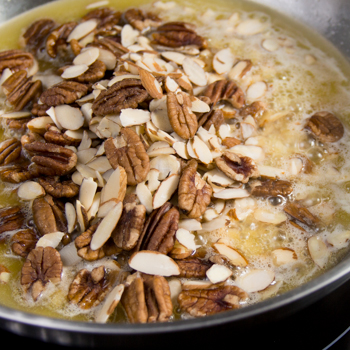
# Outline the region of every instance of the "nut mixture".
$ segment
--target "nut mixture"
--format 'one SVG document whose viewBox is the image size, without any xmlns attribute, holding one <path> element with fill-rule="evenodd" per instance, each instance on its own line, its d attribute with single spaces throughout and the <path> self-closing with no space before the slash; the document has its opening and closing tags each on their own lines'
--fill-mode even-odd
<svg viewBox="0 0 350 350">
<path fill-rule="evenodd" d="M 222 30 L 226 39 L 231 35 L 237 47 L 258 42 L 265 55 L 284 50 L 285 55 L 301 57 L 292 38 L 275 36 L 266 18 L 239 16 L 238 12 L 216 21 L 214 10 L 207 10 L 200 15 L 198 28 L 193 22 L 171 17 L 171 13 L 195 11 L 170 2 L 155 2 L 152 7 L 135 8 L 119 11 L 110 7 L 89 7 L 83 17 L 72 22 L 60 23 L 50 19 L 39 19 L 26 28 L 20 40 L 22 48 L 0 51 L 0 86 L 2 97 L 1 117 L 6 135 L 0 146 L 0 179 L 18 195 L 18 205 L 0 209 L 0 233 L 2 240 L 22 262 L 19 281 L 2 265 L 1 283 L 19 282 L 21 288 L 21 301 L 41 303 L 46 295 L 64 294 L 63 311 L 68 308 L 76 314 L 87 313 L 97 322 L 112 320 L 121 312 L 130 323 L 167 322 L 179 318 L 200 317 L 238 308 L 279 293 L 293 286 L 293 276 L 303 281 L 328 267 L 335 252 L 346 247 L 350 232 L 332 222 L 338 210 L 331 197 L 318 196 L 312 185 L 319 174 L 336 185 L 345 182 L 340 144 L 349 137 L 337 109 L 304 112 L 285 105 L 285 110 L 274 109 L 271 100 L 278 91 L 278 84 L 271 83 L 272 68 L 266 64 L 265 75 L 259 73 L 259 62 L 249 49 L 241 58 L 230 46 L 216 43 L 209 29 Z M 317 57 L 308 53 L 305 64 L 317 64 Z M 278 98 L 274 104 L 284 104 Z"/>
</svg>

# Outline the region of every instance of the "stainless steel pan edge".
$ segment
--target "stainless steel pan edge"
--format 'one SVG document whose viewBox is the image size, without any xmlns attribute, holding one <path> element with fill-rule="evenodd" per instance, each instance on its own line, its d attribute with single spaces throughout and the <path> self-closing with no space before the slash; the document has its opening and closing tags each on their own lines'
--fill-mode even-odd
<svg viewBox="0 0 350 350">
<path fill-rule="evenodd" d="M 197 346 L 206 345 L 211 336 L 211 331 L 219 327 L 223 332 L 227 330 L 239 334 L 240 330 L 274 320 L 282 319 L 315 302 L 330 293 L 350 279 L 350 254 L 347 254 L 341 263 L 320 276 L 302 286 L 284 294 L 254 305 L 237 310 L 199 319 L 191 319 L 161 324 L 129 325 L 99 324 L 67 321 L 30 314 L 0 306 L 0 327 L 20 335 L 27 336 L 62 345 L 89 347 L 118 347 L 133 348 L 150 345 L 157 347 L 154 341 L 156 335 L 158 345 L 164 340 L 169 344 L 172 340 L 178 342 L 183 334 L 191 332 Z M 331 41 L 336 48 L 346 57 L 350 59 L 350 0 L 256 0 L 257 3 L 269 6 L 311 27 Z M 0 23 L 14 16 L 27 10 L 50 1 L 51 0 L 18 0 L 14 1 L 0 0 Z M 195 336 L 200 331 L 200 337 Z"/>
</svg>

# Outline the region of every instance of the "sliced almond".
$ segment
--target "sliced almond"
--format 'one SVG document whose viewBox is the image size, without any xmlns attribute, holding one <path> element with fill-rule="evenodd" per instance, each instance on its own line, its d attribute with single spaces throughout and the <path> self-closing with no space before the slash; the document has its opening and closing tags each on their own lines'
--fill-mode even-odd
<svg viewBox="0 0 350 350">
<path fill-rule="evenodd" d="M 82 22 L 75 27 L 69 35 L 67 39 L 67 43 L 74 39 L 79 40 L 86 36 L 87 35 L 94 30 L 97 26 L 97 20 L 93 19 L 92 19 Z"/>
<path fill-rule="evenodd" d="M 216 218 L 209 222 L 202 223 L 202 228 L 199 230 L 196 231 L 200 232 L 211 232 L 225 228 L 228 223 L 230 222 L 229 218 L 225 215 L 220 215 L 220 216 Z"/>
<path fill-rule="evenodd" d="M 211 287 L 212 286 L 212 282 L 208 280 L 209 281 L 203 280 L 186 280 L 182 282 L 182 289 L 184 290 L 203 289 L 207 289 Z"/>
<path fill-rule="evenodd" d="M 69 202 L 66 202 L 65 207 L 65 214 L 67 222 L 67 229 L 68 233 L 72 233 L 74 231 L 77 220 L 77 217 L 75 208 L 73 204 Z"/>
<path fill-rule="evenodd" d="M 257 19 L 247 19 L 239 24 L 236 28 L 236 30 L 239 34 L 247 36 L 254 35 L 258 34 L 262 32 L 267 28 L 267 24 Z"/>
<path fill-rule="evenodd" d="M 83 126 L 84 122 L 84 118 L 82 113 L 80 109 L 63 104 L 55 107 L 55 113 L 56 119 L 60 126 L 64 129 L 73 130 L 77 130 L 81 128 Z"/>
<path fill-rule="evenodd" d="M 270 178 L 279 178 L 285 175 L 286 171 L 283 169 L 278 168 L 270 166 L 262 165 L 257 164 L 259 165 L 257 165 L 259 173 L 262 176 Z"/>
<path fill-rule="evenodd" d="M 250 60 L 241 60 L 235 64 L 228 74 L 228 77 L 233 80 L 241 79 L 248 73 L 252 66 L 252 64 Z"/>
<path fill-rule="evenodd" d="M 248 265 L 248 262 L 244 256 L 235 249 L 223 243 L 218 242 L 213 244 L 213 246 L 218 252 L 218 253 L 223 255 L 228 258 L 231 265 L 235 266 L 244 267 Z"/>
<path fill-rule="evenodd" d="M 95 196 L 94 197 L 93 201 L 90 207 L 90 208 L 87 213 L 88 219 L 89 220 L 90 220 L 96 216 L 100 206 L 101 196 L 101 192 L 96 192 Z"/>
<path fill-rule="evenodd" d="M 150 112 L 146 110 L 128 108 L 126 109 L 121 110 L 120 119 L 121 123 L 124 127 L 143 124 L 149 121 L 150 119 Z"/>
<path fill-rule="evenodd" d="M 150 160 L 150 169 L 155 169 L 159 170 L 159 180 L 163 180 L 169 176 L 173 174 L 178 174 L 180 170 L 180 164 L 176 157 L 172 155 L 160 155 Z"/>
<path fill-rule="evenodd" d="M 88 163 L 87 162 L 87 166 L 103 174 L 105 172 L 111 169 L 112 168 L 106 156 L 101 156 L 97 157 Z"/>
<path fill-rule="evenodd" d="M 112 290 L 108 295 L 105 300 L 102 307 L 97 313 L 95 318 L 95 322 L 102 323 L 106 323 L 111 314 L 112 314 L 119 303 L 120 301 L 125 288 L 123 284 L 120 284 L 115 287 Z"/>
<path fill-rule="evenodd" d="M 249 86 L 246 92 L 246 96 L 248 100 L 256 100 L 261 98 L 266 94 L 267 90 L 267 85 L 265 82 L 261 81 L 257 82 L 256 82 Z"/>
<path fill-rule="evenodd" d="M 257 146 L 249 145 L 243 145 L 239 144 L 230 148 L 230 152 L 231 151 L 239 155 L 248 157 L 252 159 L 257 162 L 261 162 L 265 159 L 265 155 L 264 151 L 261 147 Z"/>
<path fill-rule="evenodd" d="M 175 261 L 168 256 L 158 252 L 145 250 L 134 253 L 129 260 L 129 266 L 137 271 L 139 271 L 147 274 L 165 276 L 165 277 L 169 276 L 180 275 L 180 270 Z"/>
<path fill-rule="evenodd" d="M 330 255 L 330 251 L 329 251 L 325 242 L 318 236 L 313 236 L 309 238 L 307 243 L 309 252 L 312 259 L 315 263 L 317 265 L 321 268 L 325 267 L 328 261 Z"/>
<path fill-rule="evenodd" d="M 87 217 L 86 216 L 86 211 L 85 209 L 79 200 L 76 200 L 76 207 L 77 221 L 79 225 L 81 233 L 85 231 L 87 227 L 86 226 Z"/>
<path fill-rule="evenodd" d="M 247 293 L 251 293 L 261 291 L 265 289 L 273 282 L 275 277 L 275 273 L 271 270 L 257 269 L 253 269 L 246 273 L 238 277 L 237 277 L 236 281 L 239 287 L 246 291 Z"/>
<path fill-rule="evenodd" d="M 159 83 L 155 77 L 151 73 L 146 70 L 140 68 L 139 70 L 139 74 L 141 79 L 142 84 L 152 98 L 159 99 L 163 97 L 163 93 L 161 85 Z"/>
<path fill-rule="evenodd" d="M 9 282 L 11 275 L 11 274 L 10 270 L 5 267 L 4 265 L 0 265 L 0 283 L 5 283 L 5 284 Z"/>
<path fill-rule="evenodd" d="M 102 247 L 107 240 L 108 240 L 116 226 L 119 220 L 122 213 L 123 207 L 122 202 L 119 202 L 102 220 L 96 230 L 91 240 L 90 247 L 92 250 L 96 250 Z"/>
<path fill-rule="evenodd" d="M 274 211 L 267 209 L 259 208 L 254 211 L 254 215 L 255 219 L 259 220 L 259 221 L 276 225 L 281 224 L 281 223 L 286 221 L 287 220 L 287 216 L 284 212 L 280 211 Z"/>
<path fill-rule="evenodd" d="M 28 201 L 33 200 L 36 198 L 44 196 L 46 193 L 44 189 L 38 182 L 32 181 L 28 181 L 24 182 L 18 187 L 17 192 L 18 197 L 23 200 Z"/>
<path fill-rule="evenodd" d="M 0 110 L 0 117 L 6 119 L 19 119 L 26 118 L 31 116 L 31 112 L 25 111 L 14 112 L 10 112 L 6 113 Z"/>
<path fill-rule="evenodd" d="M 80 187 L 79 194 L 79 199 L 81 203 L 85 208 L 88 212 L 93 202 L 96 193 L 97 187 L 97 183 L 91 178 L 84 178 Z"/>
<path fill-rule="evenodd" d="M 213 197 L 223 199 L 232 199 L 248 197 L 250 196 L 250 194 L 247 190 L 240 188 L 228 188 L 214 193 L 213 196 Z"/>
<path fill-rule="evenodd" d="M 63 265 L 66 266 L 76 266 L 82 259 L 77 253 L 77 249 L 74 241 L 65 246 L 59 251 Z"/>
<path fill-rule="evenodd" d="M 195 240 L 195 236 L 189 231 L 183 228 L 179 228 L 176 232 L 176 238 L 180 244 L 191 250 L 196 250 L 198 246 L 196 245 Z"/>
<path fill-rule="evenodd" d="M 36 247 L 51 247 L 55 248 L 58 246 L 62 239 L 65 234 L 64 232 L 52 232 L 54 233 L 50 233 L 46 234 L 39 239 L 36 244 Z"/>
<path fill-rule="evenodd" d="M 65 79 L 70 79 L 75 78 L 81 75 L 86 72 L 89 68 L 90 67 L 85 64 L 79 64 L 81 65 L 76 65 L 70 66 L 64 69 L 64 71 L 61 75 L 62 78 Z"/>
<path fill-rule="evenodd" d="M 80 54 L 79 54 L 74 58 L 73 63 L 75 65 L 79 65 L 84 64 L 88 66 L 89 66 L 95 62 L 99 57 L 100 52 L 98 48 L 96 47 L 90 47 L 86 49 L 84 49 L 82 50 Z"/>
<path fill-rule="evenodd" d="M 147 154 L 148 154 L 150 158 L 162 155 L 162 154 L 166 155 L 167 154 L 174 154 L 176 153 L 174 149 L 171 147 L 170 147 L 168 143 L 164 141 L 155 141 L 147 150 Z"/>
<path fill-rule="evenodd" d="M 227 176 L 217 168 L 215 168 L 207 172 L 203 175 L 203 179 L 211 183 L 211 184 L 215 184 L 225 187 L 229 186 L 233 184 L 234 180 L 233 180 Z"/>
<path fill-rule="evenodd" d="M 137 40 L 138 35 L 139 37 L 140 32 L 132 27 L 131 25 L 127 24 L 125 25 L 124 25 L 122 30 L 121 33 L 121 42 L 124 47 L 127 47 L 134 44 Z"/>
<path fill-rule="evenodd" d="M 53 120 L 48 116 L 43 116 L 41 117 L 37 117 L 30 120 L 27 124 L 27 128 L 31 131 L 41 134 L 45 133 L 46 131 L 46 126 L 53 123 Z"/>
<path fill-rule="evenodd" d="M 172 61 L 179 65 L 182 65 L 184 60 L 186 57 L 185 55 L 179 52 L 171 51 L 165 51 L 160 54 L 164 57 L 164 58 L 170 61 Z"/>
<path fill-rule="evenodd" d="M 327 243 L 338 249 L 344 248 L 348 245 L 350 238 L 350 231 L 348 230 L 344 230 L 346 231 L 333 232 L 328 234 L 327 239 L 326 238 Z"/>
<path fill-rule="evenodd" d="M 206 143 L 201 140 L 198 136 L 194 136 L 192 144 L 192 148 L 195 154 L 196 154 L 196 158 L 201 162 L 205 164 L 210 164 L 213 160 L 213 156 L 209 148 L 206 144 Z"/>
<path fill-rule="evenodd" d="M 206 113 L 210 111 L 210 106 L 206 103 L 198 98 L 194 97 L 191 97 L 191 104 L 192 102 L 191 108 L 192 112 L 201 113 Z"/>
<path fill-rule="evenodd" d="M 179 141 L 177 142 L 175 142 L 172 146 L 178 155 L 182 158 L 187 160 L 191 158 L 190 157 L 188 153 L 186 143 Z"/>
<path fill-rule="evenodd" d="M 111 199 L 116 199 L 119 201 L 123 200 L 126 192 L 127 182 L 127 178 L 126 173 L 123 167 L 118 166 L 111 174 L 101 192 L 101 203 L 106 202 Z"/>
<path fill-rule="evenodd" d="M 289 248 L 280 248 L 273 250 L 271 254 L 272 254 L 273 261 L 276 266 L 279 266 L 291 263 L 297 261 L 298 257 L 294 250 Z"/>
<path fill-rule="evenodd" d="M 256 206 L 256 201 L 252 198 L 242 198 L 240 199 L 236 199 L 234 203 L 234 214 L 236 219 L 241 221 L 245 219 L 252 213 Z"/>
<path fill-rule="evenodd" d="M 151 213 L 153 209 L 153 199 L 152 194 L 150 190 L 146 185 L 145 182 L 140 182 L 142 183 L 137 184 L 136 189 L 136 194 L 138 197 L 141 203 L 145 206 L 147 213 Z"/>
<path fill-rule="evenodd" d="M 192 59 L 188 57 L 186 57 L 183 61 L 183 68 L 186 74 L 191 82 L 198 86 L 205 86 L 207 83 L 207 77 L 204 70 L 203 69 L 199 64 Z"/>
<path fill-rule="evenodd" d="M 85 165 L 91 161 L 95 156 L 97 152 L 97 149 L 93 148 L 87 148 L 89 149 L 84 149 L 77 152 L 78 162 Z"/>
<path fill-rule="evenodd" d="M 111 210 L 120 202 L 116 199 L 111 199 L 99 205 L 98 211 L 97 213 L 97 217 L 102 218 L 106 216 L 109 212 Z"/>
<path fill-rule="evenodd" d="M 231 69 L 235 61 L 235 58 L 230 49 L 231 48 L 227 48 L 219 51 L 214 55 L 213 60 L 213 67 L 215 71 L 219 74 L 221 74 L 228 73 Z"/>
<path fill-rule="evenodd" d="M 153 208 L 156 209 L 160 207 L 171 198 L 173 194 L 176 190 L 179 182 L 180 176 L 181 175 L 176 174 L 172 174 L 164 180 L 161 183 L 157 190 L 153 196 L 152 205 L 153 203 Z"/>
<path fill-rule="evenodd" d="M 107 71 L 108 70 L 112 70 L 116 67 L 117 59 L 116 57 L 111 51 L 100 48 L 99 49 L 99 55 L 98 59 L 103 62 L 106 66 Z"/>
<path fill-rule="evenodd" d="M 270 52 L 272 52 L 277 51 L 280 47 L 280 46 L 277 40 L 273 39 L 266 39 L 262 41 L 262 44 L 261 44 L 264 49 Z"/>
<path fill-rule="evenodd" d="M 206 275 L 210 281 L 210 282 L 214 284 L 226 281 L 233 273 L 229 268 L 223 265 L 215 264 L 214 264 L 206 271 Z"/>
<path fill-rule="evenodd" d="M 151 193 L 157 190 L 160 184 L 159 177 L 160 173 L 158 169 L 151 168 L 149 172 L 146 179 L 147 183 L 147 186 Z"/>
</svg>

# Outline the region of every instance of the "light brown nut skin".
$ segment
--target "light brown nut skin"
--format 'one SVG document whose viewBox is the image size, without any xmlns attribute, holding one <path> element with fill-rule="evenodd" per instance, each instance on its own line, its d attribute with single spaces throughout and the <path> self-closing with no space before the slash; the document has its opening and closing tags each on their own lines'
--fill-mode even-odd
<svg viewBox="0 0 350 350">
<path fill-rule="evenodd" d="M 61 176 L 70 173 L 75 166 L 77 162 L 77 156 L 72 150 L 58 145 L 36 141 L 31 143 L 25 144 L 24 147 L 32 156 L 31 161 L 33 162 L 32 167 L 37 170 L 40 174 L 48 176 L 54 176 L 56 175 Z"/>
<path fill-rule="evenodd" d="M 317 230 L 322 226 L 322 224 L 321 220 L 310 212 L 307 208 L 296 202 L 289 202 L 284 206 L 284 211 L 299 222 L 303 224 L 312 229 Z"/>
<path fill-rule="evenodd" d="M 168 254 L 173 249 L 175 241 L 175 234 L 178 228 L 178 223 L 180 215 L 178 209 L 174 207 L 167 201 L 163 206 L 153 211 L 147 219 L 144 226 L 142 233 L 134 251 L 147 250 L 157 251 L 164 254 Z"/>
<path fill-rule="evenodd" d="M 225 151 L 222 156 L 214 159 L 217 167 L 229 177 L 234 180 L 239 181 L 243 183 L 247 183 L 251 177 L 256 177 L 260 175 L 254 162 L 251 158 L 243 156 L 239 156 L 234 153 L 229 151 Z"/>
<path fill-rule="evenodd" d="M 239 301 L 247 298 L 248 294 L 237 286 L 225 285 L 227 286 L 221 286 L 205 289 L 201 289 L 183 290 L 178 297 L 178 301 L 182 310 L 195 317 L 199 317 L 216 314 L 227 310 L 239 308 Z"/>
<path fill-rule="evenodd" d="M 185 93 L 181 92 L 177 94 L 172 92 L 168 92 L 167 97 L 167 109 L 170 123 L 173 129 L 178 135 L 184 139 L 188 139 L 193 138 L 198 128 L 198 123 L 197 119 L 195 115 L 191 109 L 191 101 L 189 95 Z"/>
<path fill-rule="evenodd" d="M 213 191 L 211 187 L 203 180 L 200 177 L 197 173 L 197 168 L 198 164 L 195 160 L 191 160 L 186 166 L 183 170 L 182 174 L 180 178 L 178 190 L 178 202 L 179 208 L 183 210 L 189 218 L 199 218 L 205 211 L 211 200 L 211 196 Z"/>
<path fill-rule="evenodd" d="M 131 128 L 122 128 L 120 131 L 123 141 L 124 146 L 118 148 L 112 137 L 107 139 L 104 144 L 106 155 L 112 167 L 115 169 L 120 165 L 125 169 L 127 176 L 127 185 L 136 185 L 145 180 L 149 171 L 149 157 L 146 151 L 145 147 L 140 138 Z"/>
<path fill-rule="evenodd" d="M 98 305 L 106 296 L 112 287 L 109 274 L 105 270 L 104 266 L 100 266 L 95 268 L 91 271 L 84 269 L 80 270 L 76 275 L 69 288 L 68 297 L 69 302 L 77 305 L 82 309 L 86 310 Z"/>
<path fill-rule="evenodd" d="M 340 120 L 335 116 L 331 113 L 324 111 L 315 114 L 309 118 L 306 124 L 305 128 L 313 133 L 320 141 L 325 142 L 336 142 L 340 140 L 343 136 L 344 132 L 344 128 Z"/>
<path fill-rule="evenodd" d="M 34 57 L 31 53 L 16 49 L 12 49 L 14 50 L 9 50 L 0 52 L 0 73 L 2 73 L 4 69 L 8 68 L 14 71 L 24 70 L 32 66 L 34 62 Z"/>
<path fill-rule="evenodd" d="M 141 323 L 164 322 L 168 321 L 172 314 L 173 307 L 170 295 L 170 289 L 167 281 L 164 277 L 143 274 L 134 278 L 131 284 L 125 288 L 121 301 L 130 323 Z"/>
<path fill-rule="evenodd" d="M 51 247 L 37 247 L 29 253 L 21 271 L 21 284 L 27 292 L 31 288 L 31 294 L 35 302 L 37 300 L 44 289 L 46 284 L 50 281 L 56 283 L 60 281 L 63 266 L 59 252 L 55 249 Z"/>
</svg>

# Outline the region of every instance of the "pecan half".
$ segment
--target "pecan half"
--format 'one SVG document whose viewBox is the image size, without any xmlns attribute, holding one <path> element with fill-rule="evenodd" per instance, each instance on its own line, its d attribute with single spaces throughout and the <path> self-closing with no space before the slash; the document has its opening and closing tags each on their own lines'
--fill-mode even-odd
<svg viewBox="0 0 350 350">
<path fill-rule="evenodd" d="M 237 286 L 225 285 L 227 286 L 220 286 L 207 289 L 194 289 L 184 290 L 179 294 L 178 299 L 180 306 L 180 308 L 187 312 L 194 317 L 198 317 L 216 314 L 227 310 L 239 308 L 239 302 L 244 299 L 248 298 L 248 294 Z"/>
<path fill-rule="evenodd" d="M 265 110 L 265 106 L 263 102 L 259 101 L 255 101 L 255 102 L 241 108 L 240 111 L 240 115 L 243 117 L 250 115 L 254 117 L 258 116 L 259 115 Z"/>
<path fill-rule="evenodd" d="M 69 288 L 68 297 L 69 302 L 77 305 L 82 309 L 89 309 L 101 303 L 109 292 L 112 286 L 111 283 L 110 276 L 105 270 L 104 266 L 99 266 L 90 271 L 86 269 L 83 269 L 78 272 L 71 284 Z"/>
<path fill-rule="evenodd" d="M 18 159 L 21 154 L 21 143 L 15 138 L 10 138 L 0 143 L 0 165 L 7 165 L 14 161 Z"/>
<path fill-rule="evenodd" d="M 149 323 L 158 321 L 160 322 L 164 322 L 169 320 L 172 314 L 173 307 L 170 295 L 170 289 L 167 280 L 162 276 L 155 276 L 143 274 L 133 279 L 130 285 L 125 288 L 121 301 L 127 315 L 129 322 L 134 323 Z"/>
<path fill-rule="evenodd" d="M 60 182 L 60 178 L 58 176 L 54 176 L 54 177 L 37 178 L 40 185 L 44 188 L 46 193 L 51 195 L 52 197 L 59 198 L 71 198 L 76 196 L 79 192 L 79 186 L 76 184 L 71 180 L 67 180 Z"/>
<path fill-rule="evenodd" d="M 218 168 L 228 176 L 234 180 L 239 181 L 243 183 L 247 183 L 250 178 L 260 176 L 256 166 L 254 162 L 251 158 L 244 156 L 239 156 L 234 153 L 229 151 L 225 151 L 221 157 L 216 157 L 214 160 Z"/>
<path fill-rule="evenodd" d="M 311 213 L 307 208 L 296 202 L 290 202 L 285 205 L 284 210 L 285 212 L 298 221 L 303 224 L 311 228 L 316 230 L 319 229 L 322 224 L 320 219 Z"/>
<path fill-rule="evenodd" d="M 174 48 L 191 45 L 201 49 L 207 48 L 207 41 L 202 37 L 198 35 L 195 31 L 195 26 L 189 23 L 183 22 L 168 22 L 158 27 L 156 31 L 152 35 L 154 45 L 155 44 Z"/>
<path fill-rule="evenodd" d="M 14 71 L 24 70 L 32 66 L 34 62 L 34 57 L 31 53 L 16 49 L 12 49 L 14 50 L 9 50 L 0 52 L 0 72 L 1 74 L 4 69 L 8 68 Z"/>
<path fill-rule="evenodd" d="M 19 206 L 13 206 L 15 207 L 4 208 L 0 209 L 0 234 L 4 233 L 4 232 L 16 230 L 22 228 L 24 224 L 25 220 L 25 218 L 24 214 Z"/>
<path fill-rule="evenodd" d="M 108 35 L 112 36 L 118 34 L 116 27 L 119 23 L 122 15 L 120 11 L 115 11 L 110 8 L 98 8 L 91 11 L 82 17 L 82 21 L 91 20 L 89 19 L 94 19 L 98 20 L 98 24 L 96 30 L 95 36 Z"/>
<path fill-rule="evenodd" d="M 158 27 L 161 22 L 160 18 L 156 15 L 150 12 L 145 12 L 139 9 L 133 8 L 132 9 L 128 9 L 123 15 L 124 19 L 133 27 L 139 30 L 140 31 L 142 31 L 147 28 L 152 27 Z"/>
<path fill-rule="evenodd" d="M 76 140 L 70 139 L 63 133 L 55 125 L 49 124 L 45 127 L 47 131 L 43 134 L 45 140 L 49 143 L 50 143 L 62 146 L 78 146 L 81 141 L 80 140 Z"/>
<path fill-rule="evenodd" d="M 93 64 L 90 65 L 87 71 L 77 77 L 70 79 L 81 83 L 94 83 L 100 80 L 104 77 L 106 71 L 106 67 L 105 63 L 100 60 L 96 60 Z M 63 66 L 58 69 L 58 74 L 60 75 L 64 72 L 66 68 L 67 68 L 72 66 Z"/>
<path fill-rule="evenodd" d="M 67 148 L 53 144 L 36 141 L 36 142 L 25 144 L 24 147 L 31 155 L 33 155 L 31 159 L 32 163 L 31 167 L 36 170 L 41 174 L 48 176 L 53 176 L 58 175 L 60 176 L 68 174 L 75 166 L 77 162 L 77 155 L 71 150 Z"/>
<path fill-rule="evenodd" d="M 119 113 L 122 109 L 131 108 L 137 108 L 139 103 L 141 103 L 147 99 L 149 95 L 142 85 L 141 80 L 137 79 L 123 79 L 100 93 L 93 103 L 92 108 L 93 112 L 97 115 L 101 115 L 114 114 Z"/>
<path fill-rule="evenodd" d="M 225 120 L 223 113 L 221 109 L 214 109 L 204 114 L 198 119 L 198 124 L 199 126 L 203 126 L 204 129 L 209 130 L 212 125 L 214 125 L 215 129 L 218 130 Z"/>
<path fill-rule="evenodd" d="M 57 56 L 59 49 L 68 47 L 67 46 L 67 44 L 66 39 L 67 41 L 69 35 L 73 29 L 74 29 L 77 24 L 76 22 L 69 22 L 61 25 L 52 31 L 48 36 L 46 40 L 46 50 L 49 56 L 53 58 Z"/>
<path fill-rule="evenodd" d="M 72 81 L 63 81 L 49 88 L 43 92 L 40 96 L 40 100 L 44 105 L 49 106 L 55 106 L 63 104 L 70 104 L 74 102 L 78 99 L 87 94 L 88 90 L 88 86 L 84 84 L 78 82 Z"/>
<path fill-rule="evenodd" d="M 34 249 L 29 253 L 21 271 L 21 283 L 25 290 L 26 291 L 31 290 L 31 294 L 35 302 L 38 299 L 48 282 L 56 283 L 60 281 L 63 266 L 59 252 L 55 248 L 49 247 L 38 247 Z"/>
<path fill-rule="evenodd" d="M 178 210 L 175 206 L 174 208 L 168 201 L 159 208 L 153 211 L 147 219 L 144 226 L 141 236 L 135 248 L 136 251 L 143 250 L 148 250 L 157 251 L 164 254 L 168 254 L 174 246 L 175 240 L 175 234 L 178 228 L 178 223 L 180 215 Z"/>
<path fill-rule="evenodd" d="M 140 138 L 131 128 L 123 128 L 120 130 L 121 136 L 116 138 L 108 138 L 104 144 L 105 152 L 108 160 L 113 168 L 115 169 L 120 165 L 125 169 L 127 176 L 127 181 L 128 185 L 136 185 L 145 180 L 149 170 L 149 157 L 145 149 L 145 147 Z"/>
<path fill-rule="evenodd" d="M 11 248 L 13 253 L 20 256 L 26 258 L 29 253 L 32 249 L 34 249 L 38 240 L 38 236 L 34 230 L 30 229 L 25 229 L 20 231 L 19 231 L 14 234 L 11 239 Z"/>
<path fill-rule="evenodd" d="M 286 197 L 292 193 L 293 192 L 293 188 L 292 184 L 288 181 L 276 179 L 269 179 L 264 181 L 260 184 L 253 187 L 252 186 L 251 194 L 258 197 L 272 197 L 281 196 Z"/>
<path fill-rule="evenodd" d="M 52 19 L 40 19 L 33 22 L 27 29 L 23 34 L 23 38 L 26 46 L 30 49 L 34 51 L 38 49 L 43 45 L 48 34 L 52 31 L 56 24 Z"/>
<path fill-rule="evenodd" d="M 243 92 L 241 88 L 239 88 L 235 82 L 230 80 L 218 80 L 208 85 L 203 94 L 203 96 L 209 97 L 214 107 L 219 101 L 224 100 L 230 102 L 232 106 L 239 109 L 243 107 L 245 102 L 245 97 Z"/>
<path fill-rule="evenodd" d="M 62 232 L 67 232 L 67 223 L 66 218 L 64 214 L 64 207 L 62 203 L 57 200 L 55 200 L 49 195 L 40 198 L 36 198 L 33 202 L 32 207 L 33 215 L 33 219 L 36 226 L 41 236 L 42 235 L 59 231 Z"/>
<path fill-rule="evenodd" d="M 109 239 L 102 247 L 96 250 L 93 250 L 89 247 L 94 233 L 99 225 L 100 221 L 95 224 L 91 226 L 84 232 L 79 235 L 75 240 L 75 247 L 76 245 L 78 255 L 84 259 L 88 261 L 94 261 L 103 258 L 103 257 L 112 255 L 120 252 L 120 249 L 115 246 L 113 240 Z"/>
<path fill-rule="evenodd" d="M 4 89 L 7 98 L 7 102 L 14 107 L 14 111 L 19 111 L 23 109 L 27 104 L 37 98 L 41 94 L 42 88 L 42 84 L 40 80 L 33 81 L 31 77 L 27 78 L 27 72 L 24 70 L 19 70 L 10 76 L 2 85 Z"/>
<path fill-rule="evenodd" d="M 340 120 L 335 116 L 331 113 L 324 111 L 315 114 L 309 118 L 306 124 L 305 128 L 313 133 L 320 141 L 325 142 L 336 142 L 340 140 L 343 136 L 344 132 L 344 128 Z"/>
<path fill-rule="evenodd" d="M 123 207 L 123 211 L 121 216 L 115 229 L 112 233 L 112 238 L 116 246 L 124 250 L 130 250 L 135 247 L 143 229 L 144 224 L 146 216 L 146 209 L 144 205 L 133 202 L 131 203 L 125 203 Z"/>
<path fill-rule="evenodd" d="M 185 211 L 186 215 L 190 218 L 199 218 L 205 211 L 211 200 L 212 189 L 200 176 L 197 172 L 198 164 L 196 160 L 192 159 L 186 166 L 183 170 L 182 174 L 180 178 L 178 189 L 178 202 L 179 208 Z"/>
<path fill-rule="evenodd" d="M 192 103 L 189 95 L 183 92 L 176 93 L 170 91 L 167 95 L 167 109 L 170 123 L 173 129 L 178 135 L 184 139 L 189 139 L 193 137 L 197 131 L 198 127 L 198 122 L 195 114 L 192 112 L 191 107 Z"/>
<path fill-rule="evenodd" d="M 13 166 L 8 166 L 1 168 L 0 169 L 0 179 L 5 182 L 14 183 L 20 183 L 25 181 L 30 180 L 38 176 L 38 172 L 34 169 L 29 168 L 25 166 L 19 165 L 11 165 Z"/>
<path fill-rule="evenodd" d="M 175 260 L 178 265 L 180 269 L 180 273 L 179 277 L 192 278 L 205 278 L 207 270 L 213 265 L 208 261 L 202 259 L 190 257 L 185 259 Z"/>
</svg>

